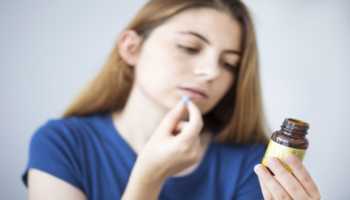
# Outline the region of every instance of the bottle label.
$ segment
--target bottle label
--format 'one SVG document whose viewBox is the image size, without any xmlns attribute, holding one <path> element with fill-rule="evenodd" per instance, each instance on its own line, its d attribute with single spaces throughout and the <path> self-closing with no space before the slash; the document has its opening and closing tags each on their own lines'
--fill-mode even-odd
<svg viewBox="0 0 350 200">
<path fill-rule="evenodd" d="M 262 164 L 266 166 L 268 166 L 267 163 L 269 158 L 271 157 L 275 157 L 279 159 L 287 170 L 291 172 L 292 171 L 290 167 L 285 163 L 282 160 L 292 154 L 296 156 L 301 160 L 303 160 L 305 153 L 305 149 L 299 149 L 285 146 L 277 143 L 272 140 L 270 140 L 266 151 L 264 156 L 262 160 Z"/>
</svg>

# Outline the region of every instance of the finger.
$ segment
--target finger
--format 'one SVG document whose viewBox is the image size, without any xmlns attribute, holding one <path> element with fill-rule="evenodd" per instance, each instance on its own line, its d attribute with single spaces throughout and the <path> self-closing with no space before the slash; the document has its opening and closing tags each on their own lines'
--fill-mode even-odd
<svg viewBox="0 0 350 200">
<path fill-rule="evenodd" d="M 262 184 L 265 185 L 268 190 L 274 199 L 279 199 L 283 200 L 287 199 L 291 199 L 287 192 L 286 192 L 278 182 L 271 174 L 262 164 L 257 164 L 254 169 L 256 173 L 261 180 Z"/>
<path fill-rule="evenodd" d="M 303 187 L 293 175 L 288 171 L 285 168 L 280 161 L 276 158 L 270 158 L 268 161 L 268 166 L 271 171 L 275 174 L 275 178 L 277 179 L 281 186 L 285 188 L 285 189 L 293 199 L 308 199 L 310 195 L 308 195 Z"/>
<path fill-rule="evenodd" d="M 318 188 L 310 175 L 307 170 L 304 166 L 300 159 L 293 155 L 289 156 L 284 160 L 284 161 L 289 165 L 292 170 L 293 173 L 298 180 L 305 189 L 308 194 L 313 198 L 318 199 L 320 198 L 320 193 Z"/>
<path fill-rule="evenodd" d="M 263 193 L 264 200 L 273 200 L 272 194 L 270 192 L 264 184 L 261 184 L 262 193 Z M 260 183 L 260 178 L 259 181 Z"/>
<path fill-rule="evenodd" d="M 212 138 L 212 134 L 208 133 L 204 133 L 200 135 L 200 142 L 201 148 L 208 147 L 208 144 L 211 142 Z"/>
<path fill-rule="evenodd" d="M 181 133 L 182 128 L 183 130 L 185 126 L 188 125 L 188 122 L 187 122 L 182 121 L 178 122 L 173 132 L 174 135 L 177 135 L 180 131 Z"/>
<path fill-rule="evenodd" d="M 203 120 L 202 115 L 199 109 L 192 101 L 188 101 L 187 106 L 189 114 L 189 119 L 188 123 L 181 132 L 182 132 L 185 138 L 193 138 L 197 136 L 197 138 L 202 129 L 203 125 Z"/>
<path fill-rule="evenodd" d="M 167 113 L 163 119 L 159 127 L 159 128 L 168 133 L 168 132 L 172 132 L 176 127 L 178 122 L 180 122 L 183 117 L 186 113 L 187 112 L 186 109 L 185 103 L 182 99 L 178 104 Z"/>
<path fill-rule="evenodd" d="M 259 183 L 261 188 L 262 193 L 264 198 L 264 200 L 270 200 L 274 199 L 272 197 L 272 195 L 268 189 L 262 181 L 262 180 L 258 174 L 257 173 Z M 254 168 L 254 171 L 256 171 L 256 169 L 258 166 L 257 164 Z"/>
</svg>

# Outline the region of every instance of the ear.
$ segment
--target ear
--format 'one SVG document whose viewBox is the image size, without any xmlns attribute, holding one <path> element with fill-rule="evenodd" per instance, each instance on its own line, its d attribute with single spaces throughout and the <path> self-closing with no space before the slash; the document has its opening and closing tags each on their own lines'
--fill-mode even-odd
<svg viewBox="0 0 350 200">
<path fill-rule="evenodd" d="M 121 57 L 126 63 L 132 66 L 134 66 L 137 64 L 141 47 L 142 42 L 142 38 L 133 30 L 127 30 L 122 33 L 119 39 L 118 44 L 118 50 Z"/>
</svg>

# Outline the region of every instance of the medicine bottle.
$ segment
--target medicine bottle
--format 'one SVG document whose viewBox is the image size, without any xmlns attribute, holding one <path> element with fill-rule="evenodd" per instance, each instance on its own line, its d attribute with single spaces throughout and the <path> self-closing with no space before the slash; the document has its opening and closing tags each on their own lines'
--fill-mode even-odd
<svg viewBox="0 0 350 200">
<path fill-rule="evenodd" d="M 267 166 L 268 158 L 273 157 L 278 157 L 281 161 L 289 155 L 293 154 L 301 160 L 303 160 L 305 154 L 306 148 L 307 150 L 309 144 L 307 138 L 305 137 L 309 128 L 309 124 L 303 121 L 296 119 L 288 118 L 284 120 L 284 121 L 279 131 L 275 131 L 272 135 L 266 151 L 262 161 L 263 165 Z M 291 171 L 290 167 L 286 164 L 282 162 L 282 163 L 287 170 Z"/>
</svg>

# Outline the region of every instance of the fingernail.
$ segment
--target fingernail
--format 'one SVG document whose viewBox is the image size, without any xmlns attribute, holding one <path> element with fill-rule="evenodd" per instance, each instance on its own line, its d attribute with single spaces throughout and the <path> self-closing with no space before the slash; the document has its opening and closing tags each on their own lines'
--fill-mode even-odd
<svg viewBox="0 0 350 200">
<path fill-rule="evenodd" d="M 181 100 L 182 104 L 183 102 L 186 106 L 187 104 L 190 100 L 191 99 L 187 96 L 182 96 Z"/>
<path fill-rule="evenodd" d="M 254 166 L 254 172 L 257 173 L 259 165 L 260 164 L 258 164 Z"/>
</svg>

